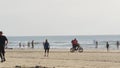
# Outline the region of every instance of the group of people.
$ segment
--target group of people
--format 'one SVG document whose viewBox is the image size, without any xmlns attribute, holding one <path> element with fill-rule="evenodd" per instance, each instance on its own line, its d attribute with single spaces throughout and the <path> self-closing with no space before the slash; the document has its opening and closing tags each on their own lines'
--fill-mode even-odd
<svg viewBox="0 0 120 68">
<path fill-rule="evenodd" d="M 8 40 L 6 36 L 4 36 L 2 31 L 0 31 L 0 54 L 1 62 L 5 62 L 6 61 L 5 54 L 5 48 L 8 43 Z M 49 50 L 50 46 L 48 40 L 46 39 L 47 40 L 43 43 L 45 51 L 45 55 L 43 56 L 48 56 L 49 54 Z M 34 42 L 33 40 L 32 42 Z"/>
<path fill-rule="evenodd" d="M 110 48 L 109 42 L 106 42 L 106 47 L 108 52 L 109 50 L 109 46 Z M 116 46 L 117 44 L 117 49 L 119 49 L 119 41 L 117 41 Z"/>
<path fill-rule="evenodd" d="M 5 62 L 6 61 L 5 54 L 5 47 L 8 43 L 8 40 L 6 36 L 4 36 L 2 31 L 0 31 L 0 54 L 1 62 Z M 46 38 L 45 42 L 43 42 L 45 53 L 45 55 L 43 56 L 48 57 L 49 53 L 50 45 L 47 39 Z M 75 37 L 75 39 L 71 41 L 73 48 L 77 49 L 75 48 L 80 46 L 79 45 L 77 39 Z"/>
<path fill-rule="evenodd" d="M 107 51 L 109 51 L 110 45 L 108 41 L 106 43 L 106 47 Z M 119 45 L 120 45 L 119 41 L 116 42 L 117 48 L 118 49 L 119 49 Z M 98 41 L 95 41 L 95 42 L 96 47 L 94 48 L 98 48 Z"/>
<path fill-rule="evenodd" d="M 8 43 L 8 40 L 6 36 L 4 36 L 2 31 L 0 31 L 0 54 L 1 62 L 2 62 L 6 61 L 5 54 L 5 47 Z M 49 53 L 50 45 L 47 39 L 46 38 L 45 42 L 43 42 L 45 53 L 45 55 L 43 56 L 48 57 Z M 77 40 L 76 38 L 71 41 L 72 45 L 72 48 L 77 49 L 77 47 L 80 47 L 80 45 Z M 109 50 L 109 43 L 107 41 L 106 46 L 108 52 Z M 35 41 L 33 39 L 32 44 L 32 48 L 34 48 L 33 42 Z M 117 47 L 119 47 L 119 42 L 117 40 Z M 96 42 L 96 49 L 98 46 L 98 42 Z"/>
<path fill-rule="evenodd" d="M 29 47 L 34 48 L 34 40 L 31 41 L 33 42 L 28 42 L 27 45 L 28 48 L 31 48 Z M 23 45 L 20 41 L 19 44 L 19 48 L 25 47 L 25 46 L 24 42 Z"/>
</svg>

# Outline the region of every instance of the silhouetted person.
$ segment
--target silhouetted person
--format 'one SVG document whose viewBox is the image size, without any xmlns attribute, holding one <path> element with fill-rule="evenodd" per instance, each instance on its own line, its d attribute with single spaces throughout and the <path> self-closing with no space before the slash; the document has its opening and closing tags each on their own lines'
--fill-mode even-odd
<svg viewBox="0 0 120 68">
<path fill-rule="evenodd" d="M 48 41 L 47 38 L 45 42 L 43 42 L 45 53 L 44 57 L 45 56 L 48 56 L 49 54 L 49 52 L 50 46 Z"/>
<path fill-rule="evenodd" d="M 30 48 L 30 42 L 28 42 L 28 48 Z"/>
<path fill-rule="evenodd" d="M 19 42 L 19 48 L 21 48 L 22 44 L 21 46 L 21 42 Z"/>
<path fill-rule="evenodd" d="M 32 47 L 33 49 L 34 47 L 34 41 L 33 39 L 31 43 Z"/>
<path fill-rule="evenodd" d="M 96 47 L 94 48 L 98 48 L 98 41 L 95 41 L 95 42 Z"/>
<path fill-rule="evenodd" d="M 1 62 L 2 62 L 6 61 L 5 56 L 5 45 L 9 44 L 8 43 L 8 38 L 7 40 L 6 36 L 1 35 L 3 34 L 1 30 L 0 32 L 0 52 Z"/>
<path fill-rule="evenodd" d="M 117 43 L 117 49 L 119 49 L 119 41 L 117 41 L 116 45 Z"/>
<path fill-rule="evenodd" d="M 107 41 L 106 46 L 108 52 L 109 50 L 109 43 Z"/>
</svg>

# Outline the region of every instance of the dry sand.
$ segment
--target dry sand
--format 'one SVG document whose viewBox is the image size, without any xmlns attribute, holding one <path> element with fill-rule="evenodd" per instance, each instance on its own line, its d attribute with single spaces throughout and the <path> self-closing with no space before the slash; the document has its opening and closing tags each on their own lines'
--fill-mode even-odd
<svg viewBox="0 0 120 68">
<path fill-rule="evenodd" d="M 50 53 L 49 57 L 44 57 L 44 50 L 37 49 L 31 50 L 33 49 L 15 49 L 9 50 L 10 49 L 6 50 L 6 57 L 7 61 L 2 63 L 0 63 L 0 68 L 15 68 L 16 65 L 30 68 L 31 67 L 38 65 L 39 66 L 45 66 L 51 68 L 55 67 L 56 68 L 120 68 L 120 50 L 118 50 L 114 51 L 114 50 L 107 53 L 104 49 L 103 51 L 101 50 L 86 50 L 82 53 L 74 52 L 76 53 L 70 53 L 69 50 L 54 50 L 54 49 L 50 51 Z"/>
</svg>

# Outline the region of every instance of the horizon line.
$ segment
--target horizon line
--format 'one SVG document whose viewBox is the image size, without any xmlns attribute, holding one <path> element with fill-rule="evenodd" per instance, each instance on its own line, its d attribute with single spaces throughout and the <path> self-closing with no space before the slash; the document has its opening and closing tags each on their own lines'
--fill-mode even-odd
<svg viewBox="0 0 120 68">
<path fill-rule="evenodd" d="M 19 37 L 23 37 L 36 36 L 119 36 L 120 34 L 100 34 L 98 35 L 16 35 L 12 36 L 8 35 L 5 36 L 12 37 L 17 37 L 15 36 Z"/>
</svg>

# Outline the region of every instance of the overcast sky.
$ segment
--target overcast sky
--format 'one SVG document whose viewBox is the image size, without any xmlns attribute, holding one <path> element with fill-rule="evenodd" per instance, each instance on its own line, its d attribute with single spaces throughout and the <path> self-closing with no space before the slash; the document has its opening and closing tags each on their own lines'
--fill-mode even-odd
<svg viewBox="0 0 120 68">
<path fill-rule="evenodd" d="M 2 30 L 3 31 L 5 35 L 12 36 L 33 36 L 40 35 L 38 36 L 45 35 L 97 35 L 116 34 L 120 34 L 120 0 L 0 0 L 0 30 Z"/>
</svg>

